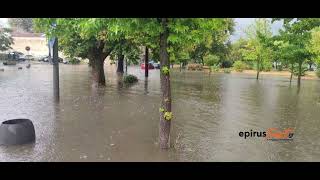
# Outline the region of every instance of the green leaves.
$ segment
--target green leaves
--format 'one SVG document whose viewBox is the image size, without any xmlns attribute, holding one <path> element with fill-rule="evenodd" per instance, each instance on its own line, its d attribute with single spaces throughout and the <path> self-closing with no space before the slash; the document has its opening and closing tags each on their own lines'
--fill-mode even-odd
<svg viewBox="0 0 320 180">
<path fill-rule="evenodd" d="M 174 117 L 173 116 L 172 112 L 165 111 L 165 109 L 161 107 L 159 108 L 159 112 L 164 113 L 163 115 L 164 119 L 169 121 L 170 120 Z"/>
<path fill-rule="evenodd" d="M 317 33 L 317 28 L 320 24 L 320 19 L 316 18 L 288 18 L 284 20 L 284 30 L 281 31 L 278 37 L 284 42 L 280 45 L 278 45 L 279 49 L 279 53 L 284 60 L 291 64 L 297 63 L 301 64 L 307 60 L 310 62 L 311 56 L 317 54 L 319 47 L 318 43 L 319 43 L 317 39 L 320 34 Z M 276 20 L 281 20 L 280 18 Z M 316 28 L 313 30 L 311 29 Z"/>
<path fill-rule="evenodd" d="M 165 75 L 169 75 L 170 70 L 169 69 L 167 66 L 163 66 L 161 69 L 161 72 Z"/>
<path fill-rule="evenodd" d="M 136 47 L 141 46 L 148 46 L 151 50 L 152 57 L 157 57 L 156 53 L 159 52 L 159 38 L 163 28 L 157 18 L 35 18 L 34 23 L 37 30 L 45 33 L 48 37 L 57 36 L 61 42 L 60 47 L 64 52 L 71 56 L 80 56 L 85 58 L 92 47 L 97 47 L 101 41 L 108 47 L 113 47 L 113 51 L 118 52 L 122 46 L 127 56 L 136 59 Z M 169 32 L 168 42 L 170 51 L 169 55 L 172 61 L 180 62 L 190 60 L 192 51 L 202 43 L 205 47 L 204 51 L 215 48 L 214 53 L 220 50 L 230 35 L 226 32 L 231 32 L 234 24 L 232 19 L 224 18 L 169 18 L 168 26 Z M 122 40 L 129 42 L 129 44 L 119 45 Z M 56 29 L 51 27 L 51 23 L 57 23 Z M 133 51 L 128 47 L 132 47 Z M 170 72 L 166 70 L 164 72 Z"/>
<path fill-rule="evenodd" d="M 313 58 L 312 58 L 315 63 L 319 66 L 320 64 L 320 57 L 319 59 L 320 55 L 320 27 L 317 27 L 313 29 L 311 33 L 311 37 L 310 41 L 307 46 L 308 51 L 313 54 Z"/>
<path fill-rule="evenodd" d="M 173 31 L 173 32 L 178 33 L 184 33 L 188 31 L 189 29 L 189 27 L 181 24 L 180 23 L 176 23 L 178 24 L 174 24 L 176 25 L 172 27 Z"/>
<path fill-rule="evenodd" d="M 215 55 L 209 54 L 205 56 L 204 57 L 204 61 L 205 65 L 209 66 L 213 66 L 218 64 L 219 62 L 219 57 Z"/>
<path fill-rule="evenodd" d="M 219 57 L 221 61 L 225 60 L 228 52 L 228 44 L 227 42 L 230 35 L 233 32 L 234 20 L 229 18 L 222 18 L 218 19 L 212 18 L 201 18 L 194 21 L 193 26 L 197 28 L 191 30 L 186 36 L 188 42 L 188 40 L 193 43 L 190 45 L 195 47 L 190 50 L 190 58 L 194 59 L 197 63 L 202 62 L 203 58 L 208 54 L 213 54 Z"/>
<path fill-rule="evenodd" d="M 168 121 L 170 121 L 173 117 L 173 116 L 172 112 L 165 112 L 164 115 L 164 119 Z"/>
<path fill-rule="evenodd" d="M 160 107 L 159 110 L 159 112 L 164 112 L 165 111 L 164 108 Z"/>
<path fill-rule="evenodd" d="M 245 42 L 240 50 L 240 54 L 241 53 L 244 60 L 249 61 L 265 62 L 268 64 L 267 62 L 271 62 L 274 53 L 272 48 L 271 47 L 273 43 L 271 40 L 272 35 L 270 22 L 265 18 L 258 18 L 260 19 L 255 19 L 255 21 L 252 25 L 247 28 L 245 32 L 246 32 L 248 38 L 246 42 Z"/>
<path fill-rule="evenodd" d="M 170 34 L 168 38 L 168 41 L 174 44 L 179 42 L 180 41 L 182 40 L 180 39 L 179 39 L 178 35 L 174 34 Z"/>
</svg>

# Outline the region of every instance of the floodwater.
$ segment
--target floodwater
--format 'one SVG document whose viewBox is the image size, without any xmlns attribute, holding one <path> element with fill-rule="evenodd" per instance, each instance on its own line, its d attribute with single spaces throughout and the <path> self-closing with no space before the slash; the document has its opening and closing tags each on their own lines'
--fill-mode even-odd
<svg viewBox="0 0 320 180">
<path fill-rule="evenodd" d="M 103 88 L 93 88 L 90 76 L 90 70 L 87 65 L 66 65 L 60 64 L 60 102 L 54 102 L 52 87 L 52 66 L 48 64 L 33 64 L 30 69 L 17 70 L 17 66 L 10 67 L 0 65 L 6 70 L 0 73 L 0 121 L 16 118 L 27 118 L 32 120 L 35 126 L 36 134 L 36 143 L 22 146 L 0 146 L 0 161 L 320 161 L 320 80 L 303 80 L 299 93 L 295 81 L 290 85 L 288 78 L 262 75 L 260 80 L 256 81 L 254 75 L 234 74 L 207 74 L 203 72 L 172 72 L 172 80 L 173 114 L 171 143 L 173 147 L 169 150 L 160 150 L 157 143 L 158 137 L 160 94 L 159 70 L 150 70 L 148 80 L 145 82 L 144 73 L 139 67 L 128 67 L 128 73 L 137 75 L 140 81 L 136 84 L 128 87 L 119 84 L 115 66 L 106 65 L 106 74 L 107 86 Z M 239 136 L 239 131 L 265 131 L 272 127 L 281 129 L 294 128 L 294 138 L 290 141 L 269 141 L 261 137 L 250 137 L 245 139 Z"/>
</svg>

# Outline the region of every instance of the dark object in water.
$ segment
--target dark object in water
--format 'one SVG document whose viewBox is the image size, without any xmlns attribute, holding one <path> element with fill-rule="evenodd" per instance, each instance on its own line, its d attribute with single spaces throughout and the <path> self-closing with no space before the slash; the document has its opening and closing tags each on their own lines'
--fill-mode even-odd
<svg viewBox="0 0 320 180">
<path fill-rule="evenodd" d="M 29 64 L 25 67 L 28 68 L 32 67 L 31 66 L 31 64 Z"/>
<path fill-rule="evenodd" d="M 27 119 L 13 119 L 11 120 L 3 121 L 0 127 L 0 145 L 19 145 L 24 144 L 31 143 L 35 142 L 35 131 L 34 126 L 31 120 Z"/>
<path fill-rule="evenodd" d="M 22 69 L 22 67 L 18 67 L 18 69 Z"/>
<path fill-rule="evenodd" d="M 2 69 L 1 67 L 0 71 L 4 71 L 3 67 Z"/>
<path fill-rule="evenodd" d="M 2 63 L 5 65 L 16 65 L 16 62 L 14 61 L 7 61 Z"/>
</svg>

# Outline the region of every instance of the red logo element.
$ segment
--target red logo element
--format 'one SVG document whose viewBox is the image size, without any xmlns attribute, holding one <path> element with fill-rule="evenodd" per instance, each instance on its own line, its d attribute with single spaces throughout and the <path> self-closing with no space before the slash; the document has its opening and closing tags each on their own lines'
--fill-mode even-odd
<svg viewBox="0 0 320 180">
<path fill-rule="evenodd" d="M 282 131 L 281 131 L 277 128 L 270 128 L 267 130 L 267 134 L 266 136 L 267 140 L 291 140 L 293 137 L 293 128 L 288 128 Z"/>
</svg>

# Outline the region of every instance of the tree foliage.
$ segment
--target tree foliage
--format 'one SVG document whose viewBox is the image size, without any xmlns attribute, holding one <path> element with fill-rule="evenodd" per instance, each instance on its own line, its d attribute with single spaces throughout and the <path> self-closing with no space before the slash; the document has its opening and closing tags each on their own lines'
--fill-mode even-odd
<svg viewBox="0 0 320 180">
<path fill-rule="evenodd" d="M 250 61 L 255 62 L 257 71 L 257 79 L 259 75 L 259 71 L 264 70 L 270 70 L 270 64 L 273 58 L 273 51 L 271 47 L 270 46 L 270 39 L 272 38 L 271 25 L 270 21 L 265 18 L 261 18 L 259 19 L 255 19 L 255 22 L 245 30 L 248 39 L 247 44 L 245 44 L 243 50 L 242 48 L 240 52 L 242 53 L 243 59 L 250 62 Z"/>
<path fill-rule="evenodd" d="M 32 32 L 33 30 L 33 22 L 32 18 L 9 18 L 8 21 L 9 25 L 14 29 L 23 30 L 27 32 Z"/>
<path fill-rule="evenodd" d="M 5 51 L 9 49 L 12 49 L 11 46 L 13 43 L 13 39 L 10 34 L 11 30 L 7 28 L 1 28 L 0 31 L 0 51 Z"/>
<path fill-rule="evenodd" d="M 234 31 L 234 26 L 235 24 L 233 19 L 229 18 L 224 18 L 226 19 L 221 19 L 217 20 L 217 24 L 220 24 L 214 29 L 209 30 L 207 34 L 206 32 L 206 37 L 200 42 L 194 45 L 194 46 L 190 53 L 191 58 L 194 59 L 195 62 L 200 63 L 204 63 L 204 57 L 209 54 L 213 54 L 219 57 L 221 63 L 224 61 L 228 60 L 227 56 L 231 47 L 231 45 L 229 41 L 228 41 L 230 36 Z"/>
<path fill-rule="evenodd" d="M 320 66 L 320 27 L 315 27 L 317 28 L 312 29 L 311 34 L 311 38 L 310 42 L 307 47 L 310 53 L 314 54 L 313 59 L 316 63 L 319 68 Z"/>
<path fill-rule="evenodd" d="M 287 54 L 294 59 L 290 60 L 293 61 L 291 66 L 292 72 L 298 76 L 298 86 L 300 86 L 300 80 L 305 71 L 303 67 L 304 63 L 312 58 L 312 54 L 310 51 L 310 43 L 312 36 L 311 31 L 316 27 L 320 26 L 320 19 L 316 18 L 286 18 L 282 19 L 272 19 L 275 21 L 282 20 L 284 23 L 284 30 L 281 30 L 279 35 L 284 42 L 290 49 L 292 51 Z M 295 63 L 299 64 L 296 67 Z"/>
</svg>

